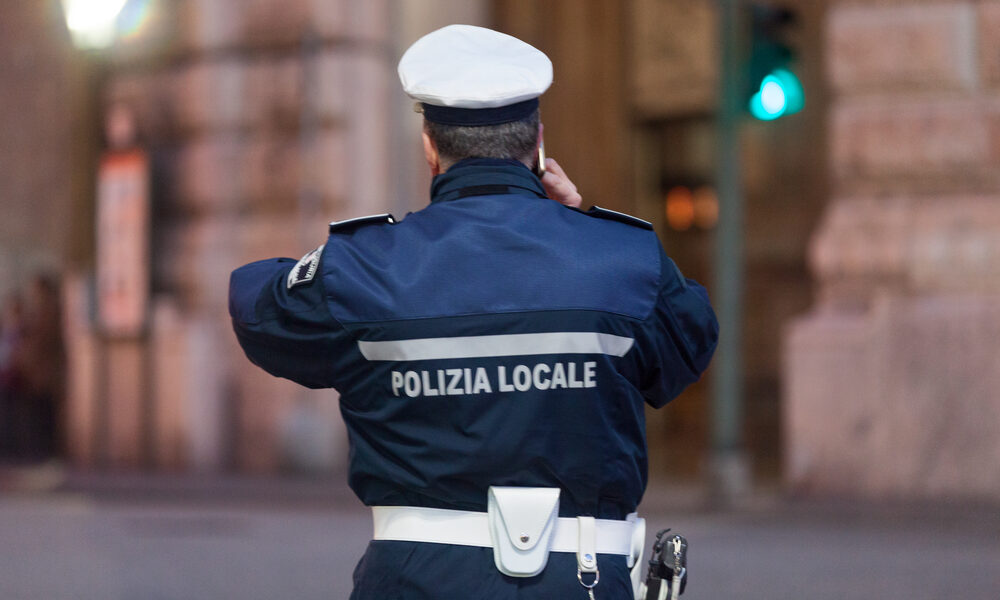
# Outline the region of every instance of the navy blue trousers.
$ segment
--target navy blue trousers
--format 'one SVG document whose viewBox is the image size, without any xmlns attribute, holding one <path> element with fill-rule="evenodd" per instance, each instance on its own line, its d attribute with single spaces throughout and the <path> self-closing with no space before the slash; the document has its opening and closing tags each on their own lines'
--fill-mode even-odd
<svg viewBox="0 0 1000 600">
<path fill-rule="evenodd" d="M 515 578 L 501 574 L 494 565 L 493 549 L 452 545 L 373 540 L 354 571 L 354 589 L 350 600 L 587 600 L 587 592 L 577 579 L 576 554 L 551 552 L 546 567 L 540 575 L 528 578 Z M 625 556 L 599 555 L 600 582 L 594 589 L 596 600 L 632 600 L 632 590 Z"/>
</svg>

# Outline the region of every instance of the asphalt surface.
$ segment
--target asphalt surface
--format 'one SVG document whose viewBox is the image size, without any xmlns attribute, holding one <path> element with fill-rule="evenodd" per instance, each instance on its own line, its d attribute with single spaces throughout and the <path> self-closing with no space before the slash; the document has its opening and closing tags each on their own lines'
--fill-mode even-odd
<svg viewBox="0 0 1000 600">
<path fill-rule="evenodd" d="M 0 487 L 0 599 L 184 600 L 238 598 L 246 600 L 347 598 L 351 588 L 351 573 L 370 536 L 370 518 L 340 483 L 294 480 L 196 479 L 73 476 L 43 485 Z M 690 583 L 683 599 L 840 600 L 847 598 L 917 600 L 995 600 L 1000 597 L 1000 511 L 995 507 L 961 505 L 915 506 L 792 501 L 765 495 L 737 510 L 706 510 L 694 496 L 660 490 L 651 492 L 643 506 L 650 533 L 668 526 L 690 539 Z"/>
</svg>

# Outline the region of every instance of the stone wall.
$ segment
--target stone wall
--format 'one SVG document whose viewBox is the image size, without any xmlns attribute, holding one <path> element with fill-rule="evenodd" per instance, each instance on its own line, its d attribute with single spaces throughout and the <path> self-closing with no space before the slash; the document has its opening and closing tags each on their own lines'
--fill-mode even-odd
<svg viewBox="0 0 1000 600">
<path fill-rule="evenodd" d="M 829 120 L 832 200 L 811 245 L 810 260 L 816 280 L 817 299 L 813 311 L 788 327 L 785 340 L 785 392 L 786 478 L 794 489 L 879 497 L 1000 498 L 1000 264 L 1000 1 L 918 1 L 830 2 L 826 36 L 827 67 L 832 96 Z"/>
</svg>

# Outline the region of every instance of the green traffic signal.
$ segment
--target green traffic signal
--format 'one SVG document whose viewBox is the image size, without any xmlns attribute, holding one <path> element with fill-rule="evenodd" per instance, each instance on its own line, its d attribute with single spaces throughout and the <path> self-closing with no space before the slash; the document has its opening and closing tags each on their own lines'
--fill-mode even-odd
<svg viewBox="0 0 1000 600">
<path fill-rule="evenodd" d="M 776 2 L 759 2 L 751 1 L 746 5 L 749 11 L 750 31 L 746 96 L 750 113 L 754 118 L 765 121 L 772 121 L 783 116 L 799 112 L 804 106 L 804 93 L 802 84 L 792 70 L 796 60 L 797 53 L 788 32 L 798 21 L 797 11 Z"/>
<path fill-rule="evenodd" d="M 779 68 L 773 70 L 762 79 L 759 90 L 754 93 L 749 102 L 749 110 L 754 117 L 760 120 L 768 121 L 799 112 L 804 106 L 804 92 L 801 83 L 796 75 L 787 69 Z"/>
</svg>

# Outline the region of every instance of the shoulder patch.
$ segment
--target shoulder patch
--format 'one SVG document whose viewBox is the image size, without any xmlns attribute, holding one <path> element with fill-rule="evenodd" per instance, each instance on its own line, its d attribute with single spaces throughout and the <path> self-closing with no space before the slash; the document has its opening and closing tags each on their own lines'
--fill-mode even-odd
<svg viewBox="0 0 1000 600">
<path fill-rule="evenodd" d="M 594 206 L 584 213 L 593 217 L 616 221 L 647 230 L 655 229 L 651 223 L 642 219 L 623 213 Z"/>
<path fill-rule="evenodd" d="M 332 234 L 336 232 L 345 232 L 364 225 L 384 223 L 395 224 L 396 222 L 395 218 L 389 213 L 383 213 L 374 215 L 360 217 L 339 221 L 330 222 L 329 227 L 329 233 Z"/>
<path fill-rule="evenodd" d="M 288 289 L 292 289 L 293 287 L 311 282 L 314 278 L 318 270 L 320 260 L 325 245 L 322 245 L 303 256 L 301 260 L 295 265 L 289 273 L 286 284 Z"/>
</svg>

